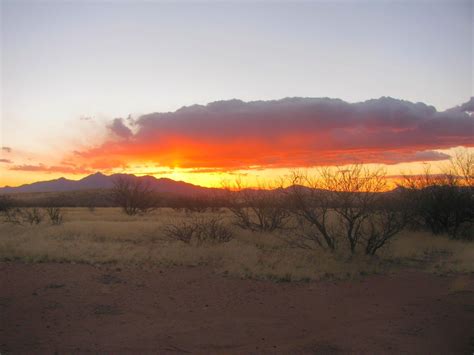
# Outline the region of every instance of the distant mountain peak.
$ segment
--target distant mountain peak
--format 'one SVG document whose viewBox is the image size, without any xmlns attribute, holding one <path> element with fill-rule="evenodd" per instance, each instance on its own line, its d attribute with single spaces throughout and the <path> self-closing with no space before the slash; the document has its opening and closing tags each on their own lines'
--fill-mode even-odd
<svg viewBox="0 0 474 355">
<path fill-rule="evenodd" d="M 0 189 L 0 194 L 5 193 L 25 193 L 48 192 L 63 192 L 87 190 L 106 189 L 111 189 L 114 185 L 114 179 L 120 176 L 127 176 L 133 179 L 146 179 L 154 190 L 161 193 L 184 194 L 194 194 L 209 191 L 210 189 L 181 181 L 177 181 L 167 178 L 162 178 L 158 179 L 153 176 L 149 175 L 138 177 L 131 174 L 120 174 L 106 175 L 100 172 L 96 172 L 79 180 L 70 180 L 63 177 L 54 180 L 37 182 L 16 187 L 12 187 L 6 186 Z"/>
</svg>

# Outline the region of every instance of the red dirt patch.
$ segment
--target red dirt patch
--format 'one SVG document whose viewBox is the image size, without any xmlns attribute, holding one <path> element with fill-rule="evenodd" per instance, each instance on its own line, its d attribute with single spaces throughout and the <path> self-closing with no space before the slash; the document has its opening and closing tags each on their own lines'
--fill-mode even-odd
<svg viewBox="0 0 474 355">
<path fill-rule="evenodd" d="M 405 272 L 393 275 L 370 276 L 358 281 L 327 281 L 304 283 L 278 283 L 228 278 L 217 275 L 207 268 L 124 268 L 70 264 L 36 264 L 0 263 L 0 353 L 83 353 L 87 352 L 126 353 L 322 353 L 326 354 L 351 352 L 366 353 L 470 353 L 474 346 L 474 276 L 461 276 L 466 286 L 455 292 L 449 290 L 456 276 L 443 277 L 417 272 Z"/>
</svg>

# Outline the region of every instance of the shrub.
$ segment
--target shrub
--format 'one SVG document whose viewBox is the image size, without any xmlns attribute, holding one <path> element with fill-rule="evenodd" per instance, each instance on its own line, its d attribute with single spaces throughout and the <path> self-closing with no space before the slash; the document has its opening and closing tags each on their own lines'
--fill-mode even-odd
<svg viewBox="0 0 474 355">
<path fill-rule="evenodd" d="M 169 238 L 178 240 L 183 242 L 187 244 L 190 244 L 197 231 L 197 226 L 193 223 L 185 222 L 177 224 L 171 224 L 166 226 L 164 230 L 165 233 Z"/>
<path fill-rule="evenodd" d="M 472 185 L 472 167 L 462 165 L 463 163 L 468 164 L 473 161 L 466 157 L 458 156 L 453 169 L 437 175 L 431 174 L 430 167 L 426 167 L 424 174 L 420 176 L 406 176 L 401 186 L 405 195 L 410 202 L 409 206 L 412 214 L 412 225 L 415 227 L 420 226 L 429 230 L 434 234 L 440 234 L 445 233 L 454 239 L 474 239 L 470 231 L 474 224 L 474 188 Z"/>
<path fill-rule="evenodd" d="M 303 228 L 303 232 L 296 233 L 290 241 L 294 245 L 302 248 L 321 247 L 334 251 L 338 248 L 338 240 L 345 240 L 351 253 L 355 254 L 359 245 L 365 244 L 365 250 L 367 254 L 373 255 L 405 226 L 401 204 L 389 203 L 385 192 L 386 184 L 385 172 L 381 170 L 370 170 L 361 165 L 357 164 L 349 167 L 321 168 L 318 176 L 309 176 L 299 173 L 294 173 L 292 178 L 291 185 L 287 190 L 288 200 L 288 207 Z"/>
<path fill-rule="evenodd" d="M 224 243 L 230 241 L 233 237 L 233 233 L 216 218 L 210 218 L 206 219 L 196 219 L 190 222 L 184 222 L 172 224 L 165 227 L 165 234 L 169 237 L 183 242 L 189 244 L 193 242 L 199 245 L 206 243 Z"/>
<path fill-rule="evenodd" d="M 44 218 L 44 215 L 39 208 L 25 208 L 21 210 L 23 214 L 25 220 L 31 225 L 35 224 L 36 225 L 41 223 Z"/>
<path fill-rule="evenodd" d="M 6 223 L 17 224 L 19 225 L 23 223 L 22 212 L 21 214 L 21 209 L 16 207 L 17 208 L 10 208 L 3 211 L 4 216 L 4 220 Z"/>
<path fill-rule="evenodd" d="M 265 188 L 260 186 L 258 190 L 247 189 L 242 187 L 241 183 L 237 181 L 234 189 L 227 188 L 227 195 L 226 200 L 228 209 L 234 216 L 235 224 L 243 229 L 248 229 L 254 231 L 267 231 L 271 232 L 285 227 L 288 221 L 290 215 L 288 211 L 285 207 L 285 201 L 284 196 L 281 190 Z"/>
<path fill-rule="evenodd" d="M 233 237 L 232 232 L 226 227 L 216 218 L 211 218 L 206 220 L 202 220 L 197 223 L 199 232 L 198 239 L 200 243 L 206 242 L 215 243 L 222 243 L 229 242 Z"/>
<path fill-rule="evenodd" d="M 22 225 L 27 223 L 31 225 L 36 225 L 41 223 L 44 218 L 44 215 L 39 208 L 24 208 L 14 207 L 16 208 L 11 208 L 5 211 L 4 210 L 5 222 L 20 225 Z"/>
<path fill-rule="evenodd" d="M 63 221 L 63 217 L 61 209 L 58 207 L 54 207 L 50 206 L 52 207 L 46 207 L 45 209 L 48 216 L 50 220 L 51 224 L 56 225 L 60 225 Z"/>
<path fill-rule="evenodd" d="M 365 253 L 369 255 L 375 255 L 378 250 L 388 244 L 392 238 L 404 229 L 408 220 L 408 210 L 407 212 L 405 201 L 399 192 L 396 192 L 389 195 L 385 195 L 378 200 L 374 205 L 371 212 L 362 225 L 361 235 L 362 240 L 365 244 Z"/>
<path fill-rule="evenodd" d="M 112 191 L 112 196 L 115 203 L 121 207 L 124 212 L 128 215 L 144 214 L 149 212 L 157 206 L 157 201 L 156 196 L 148 181 L 145 177 L 141 178 L 133 176 L 121 175 L 114 179 L 114 185 Z"/>
</svg>

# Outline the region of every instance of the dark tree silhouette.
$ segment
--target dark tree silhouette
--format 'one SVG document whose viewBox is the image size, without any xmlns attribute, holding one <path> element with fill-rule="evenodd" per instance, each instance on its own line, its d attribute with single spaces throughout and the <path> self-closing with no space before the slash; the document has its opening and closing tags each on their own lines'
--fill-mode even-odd
<svg viewBox="0 0 474 355">
<path fill-rule="evenodd" d="M 127 215 L 132 215 L 148 213 L 157 206 L 157 200 L 156 196 L 148 182 L 142 178 L 131 176 L 126 176 L 122 175 L 114 179 L 114 185 L 112 191 L 112 196 L 115 203 L 122 208 Z"/>
<path fill-rule="evenodd" d="M 315 247 L 323 247 L 333 251 L 337 249 L 339 241 L 345 241 L 352 254 L 356 253 L 358 245 L 365 243 L 365 253 L 373 255 L 404 227 L 403 211 L 394 204 L 388 205 L 384 193 L 386 186 L 386 176 L 383 170 L 371 170 L 359 164 L 348 167 L 321 168 L 316 176 L 310 176 L 297 172 L 293 174 L 290 187 L 288 191 L 288 204 L 289 208 L 299 221 L 304 223 L 310 227 L 303 229 L 303 233 L 296 233 L 291 240 L 292 245 L 308 248 Z"/>
</svg>

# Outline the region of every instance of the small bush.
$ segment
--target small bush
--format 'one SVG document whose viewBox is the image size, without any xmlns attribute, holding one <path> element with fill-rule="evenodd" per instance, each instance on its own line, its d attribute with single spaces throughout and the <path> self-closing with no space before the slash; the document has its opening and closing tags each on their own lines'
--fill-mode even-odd
<svg viewBox="0 0 474 355">
<path fill-rule="evenodd" d="M 216 218 L 212 218 L 207 220 L 202 220 L 197 224 L 199 232 L 198 239 L 200 242 L 223 243 L 227 242 L 231 240 L 233 236 L 231 231 L 226 227 Z"/>
<path fill-rule="evenodd" d="M 23 211 L 24 219 L 31 225 L 35 224 L 35 225 L 39 224 L 43 221 L 44 217 L 44 215 L 39 208 L 24 208 Z"/>
<path fill-rule="evenodd" d="M 169 238 L 181 241 L 187 244 L 190 244 L 197 231 L 197 227 L 194 223 L 184 222 L 180 224 L 171 224 L 165 227 L 164 232 Z"/>
<path fill-rule="evenodd" d="M 199 245 L 207 243 L 211 243 L 212 244 L 229 242 L 233 237 L 233 233 L 216 218 L 211 218 L 209 219 L 196 219 L 191 222 L 182 222 L 178 224 L 171 224 L 165 227 L 165 234 L 170 238 L 181 241 L 187 244 L 191 244 L 193 242 Z"/>
<path fill-rule="evenodd" d="M 405 180 L 402 183 L 402 191 L 406 195 L 406 199 L 411 202 L 406 206 L 410 209 L 411 217 L 411 226 L 415 228 L 421 228 L 429 230 L 434 234 L 447 234 L 453 239 L 458 239 L 473 240 L 472 236 L 469 232 L 474 227 L 474 187 L 466 184 L 472 181 L 465 178 L 466 183 L 457 175 L 449 171 L 445 174 L 439 175 L 433 175 L 430 171 L 430 167 L 427 167 L 423 175 L 419 176 L 405 176 Z"/>
<path fill-rule="evenodd" d="M 227 191 L 226 198 L 225 196 L 227 209 L 233 214 L 235 220 L 235 224 L 241 228 L 256 231 L 266 231 L 270 232 L 285 228 L 289 220 L 290 214 L 285 206 L 286 202 L 285 197 L 281 189 L 272 189 L 271 186 L 259 186 L 257 190 L 245 188 L 238 179 L 232 187 L 225 187 Z"/>
<path fill-rule="evenodd" d="M 402 196 L 393 193 L 379 199 L 374 205 L 369 215 L 361 226 L 361 239 L 365 244 L 365 253 L 368 255 L 375 255 L 379 249 L 390 243 L 392 239 L 404 229 L 408 220 L 408 213 L 406 208 L 406 203 Z"/>
<path fill-rule="evenodd" d="M 3 211 L 4 217 L 4 221 L 7 223 L 15 224 L 19 225 L 22 224 L 21 212 L 20 208 L 9 208 Z"/>
<path fill-rule="evenodd" d="M 12 224 L 21 225 L 25 224 L 36 225 L 40 224 L 44 220 L 44 215 L 39 208 L 21 208 L 15 207 L 17 208 L 11 208 L 4 212 L 5 217 L 5 221 Z"/>
<path fill-rule="evenodd" d="M 58 207 L 49 207 L 45 208 L 47 214 L 50 220 L 51 224 L 55 225 L 59 225 L 62 224 L 63 220 L 63 217 L 61 209 Z"/>
</svg>

